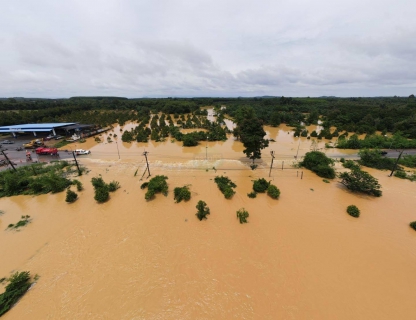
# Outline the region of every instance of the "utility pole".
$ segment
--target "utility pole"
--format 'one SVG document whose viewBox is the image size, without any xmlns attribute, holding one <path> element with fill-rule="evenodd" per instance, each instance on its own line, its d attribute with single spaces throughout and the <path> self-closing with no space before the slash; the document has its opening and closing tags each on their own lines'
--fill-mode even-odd
<svg viewBox="0 0 416 320">
<path fill-rule="evenodd" d="M 297 158 L 299 150 L 301 140 L 299 138 L 299 142 L 297 152 L 295 158 L 297 161 Z"/>
<path fill-rule="evenodd" d="M 207 161 L 207 156 L 208 142 L 208 137 L 207 135 L 206 144 L 206 159 Z"/>
<path fill-rule="evenodd" d="M 398 163 L 401 157 L 403 152 L 404 152 L 404 148 L 400 153 L 394 165 L 393 169 L 390 174 L 389 177 L 391 177 L 396 169 Z"/>
<path fill-rule="evenodd" d="M 150 171 L 149 165 L 147 157 L 148 152 L 146 151 L 144 151 L 143 154 L 144 155 L 146 160 L 147 168 L 149 174 L 148 177 L 149 177 L 151 176 Z"/>
<path fill-rule="evenodd" d="M 17 171 L 13 164 L 9 159 L 6 154 L 5 154 L 3 150 L 1 151 L 3 155 L 6 159 L 9 164 L 11 165 L 15 172 L 16 171 Z"/>
<path fill-rule="evenodd" d="M 270 151 L 270 153 L 272 157 L 270 169 L 269 174 L 269 178 L 271 176 L 271 172 L 273 164 L 273 163 L 275 157 L 274 156 L 274 151 Z"/>
<path fill-rule="evenodd" d="M 120 159 L 120 155 L 118 145 L 117 138 L 115 139 L 118 153 L 119 161 Z"/>
<path fill-rule="evenodd" d="M 72 151 L 73 156 L 77 167 L 79 176 L 81 176 L 81 172 L 76 158 L 75 153 L 76 152 Z"/>
</svg>

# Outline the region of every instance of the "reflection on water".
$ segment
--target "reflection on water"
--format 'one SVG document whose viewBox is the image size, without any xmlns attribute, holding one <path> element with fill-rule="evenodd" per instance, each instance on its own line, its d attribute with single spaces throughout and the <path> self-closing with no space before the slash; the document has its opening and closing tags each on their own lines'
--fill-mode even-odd
<svg viewBox="0 0 416 320">
<path fill-rule="evenodd" d="M 310 150 L 311 141 L 304 138 L 294 138 L 290 128 L 280 125 L 278 128 L 266 127 L 268 138 L 275 139 L 263 153 L 263 161 L 258 170 L 252 172 L 246 163 L 241 163 L 243 146 L 230 135 L 226 142 L 202 142 L 198 147 L 184 148 L 180 142 L 118 143 L 121 158 L 119 162 L 115 143 L 106 143 L 107 133 L 99 144 L 90 138 L 81 148 L 93 150 L 91 157 L 80 161 L 92 171 L 80 178 L 86 188 L 74 204 L 65 204 L 65 193 L 35 197 L 23 196 L 0 199 L 0 210 L 6 211 L 0 218 L 0 278 L 15 270 L 28 270 L 41 276 L 38 282 L 3 319 L 284 319 L 413 319 L 416 277 L 416 234 L 407 225 L 416 218 L 414 211 L 416 184 L 387 176 L 385 171 L 367 170 L 378 178 L 383 188 L 383 197 L 373 198 L 352 194 L 335 181 L 327 184 L 306 169 L 300 179 L 301 170 L 288 167 L 299 147 L 299 157 Z M 151 173 L 168 175 L 169 197 L 158 195 L 153 201 L 145 202 L 140 178 L 146 166 L 142 152 L 149 151 Z M 94 202 L 90 179 L 100 173 L 105 181 L 118 180 L 122 187 L 111 195 L 110 201 L 100 205 Z M 254 200 L 247 197 L 252 187 L 252 180 L 261 177 L 272 180 L 281 190 L 280 200 L 273 200 L 265 194 L 259 194 Z M 212 179 L 217 175 L 227 175 L 237 184 L 236 193 L 231 200 L 224 199 Z M 189 184 L 192 195 L 190 202 L 174 204 L 172 189 Z M 19 232 L 4 231 L 4 227 L 17 221 L 21 214 L 30 214 L 34 221 Z M 197 200 L 205 200 L 212 211 L 207 220 L 201 222 L 195 217 Z M 240 226 L 234 213 L 243 206 L 249 213 L 248 224 Z M 359 220 L 348 216 L 345 211 L 349 204 L 354 204 L 362 210 Z M 270 150 L 276 153 L 275 167 L 269 179 Z M 322 149 L 329 154 L 342 154 L 340 150 Z M 324 141 L 317 144 L 324 149 Z"/>
</svg>

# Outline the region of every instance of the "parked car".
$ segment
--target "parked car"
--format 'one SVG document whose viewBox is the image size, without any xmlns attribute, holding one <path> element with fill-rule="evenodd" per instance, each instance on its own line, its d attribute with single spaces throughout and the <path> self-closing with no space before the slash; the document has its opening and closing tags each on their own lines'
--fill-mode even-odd
<svg viewBox="0 0 416 320">
<path fill-rule="evenodd" d="M 92 153 L 88 150 L 80 149 L 76 149 L 75 152 L 76 155 L 84 155 Z"/>
<path fill-rule="evenodd" d="M 45 138 L 43 139 L 46 141 L 48 141 L 55 138 L 57 136 L 53 135 L 49 135 Z"/>
<path fill-rule="evenodd" d="M 0 143 L 4 144 L 13 144 L 16 142 L 9 140 L 5 140 Z"/>
<path fill-rule="evenodd" d="M 387 155 L 387 152 L 385 151 L 380 151 L 380 154 L 383 156 Z"/>
</svg>

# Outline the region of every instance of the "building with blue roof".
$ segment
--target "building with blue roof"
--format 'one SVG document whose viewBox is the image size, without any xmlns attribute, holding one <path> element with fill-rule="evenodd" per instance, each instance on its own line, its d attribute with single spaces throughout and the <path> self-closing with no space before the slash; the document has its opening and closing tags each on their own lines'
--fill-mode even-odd
<svg viewBox="0 0 416 320">
<path fill-rule="evenodd" d="M 56 135 L 55 129 L 63 129 L 67 126 L 72 126 L 77 124 L 72 122 L 71 122 L 69 123 L 48 123 L 26 124 L 21 124 L 17 125 L 5 126 L 0 127 L 0 133 L 10 133 L 15 137 L 17 132 L 32 132 L 36 137 L 36 132 L 50 132 L 54 135 Z"/>
</svg>

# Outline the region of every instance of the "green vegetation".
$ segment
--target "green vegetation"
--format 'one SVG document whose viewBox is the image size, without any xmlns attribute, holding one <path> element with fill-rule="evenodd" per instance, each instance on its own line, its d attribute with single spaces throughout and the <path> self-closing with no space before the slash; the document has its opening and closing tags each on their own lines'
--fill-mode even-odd
<svg viewBox="0 0 416 320">
<path fill-rule="evenodd" d="M 201 222 L 203 219 L 207 219 L 206 215 L 210 214 L 210 210 L 209 208 L 204 201 L 200 200 L 197 204 L 196 207 L 198 211 L 196 214 L 196 215 Z"/>
<path fill-rule="evenodd" d="M 369 150 L 371 149 L 363 149 L 359 151 L 360 160 L 359 162 L 361 165 L 373 168 L 380 169 L 392 170 L 396 161 L 395 159 L 389 158 L 384 157 L 381 153 L 379 149 Z"/>
<path fill-rule="evenodd" d="M 0 316 L 4 315 L 7 311 L 11 309 L 17 302 L 27 291 L 31 287 L 30 277 L 30 273 L 26 271 L 21 272 L 16 272 L 8 279 L 9 283 L 5 288 L 5 292 L 0 295 Z"/>
<path fill-rule="evenodd" d="M 148 190 L 145 195 L 145 200 L 149 200 L 153 199 L 156 193 L 161 193 L 166 196 L 167 196 L 168 190 L 168 185 L 166 181 L 169 177 L 162 175 L 158 175 L 154 177 L 147 183 L 147 186 L 144 182 L 141 187 L 143 189 L 148 188 Z"/>
<path fill-rule="evenodd" d="M 262 193 L 266 192 L 270 184 L 268 181 L 263 178 L 261 178 L 259 179 L 254 181 L 253 184 L 253 190 L 257 193 Z"/>
<path fill-rule="evenodd" d="M 414 221 L 409 224 L 411 228 L 415 230 L 416 232 L 416 221 Z"/>
<path fill-rule="evenodd" d="M 257 117 L 253 108 L 249 107 L 242 107 L 236 115 L 235 117 L 235 121 L 237 125 L 233 132 L 234 136 L 241 140 L 245 148 L 243 151 L 249 159 L 253 159 L 252 168 L 253 170 L 255 168 L 254 163 L 254 159 L 261 159 L 261 150 L 267 147 L 270 142 L 263 137 L 267 134 L 266 133 L 263 128 L 263 122 L 259 119 Z"/>
<path fill-rule="evenodd" d="M 326 179 L 321 180 L 325 183 L 330 183 L 330 181 Z"/>
<path fill-rule="evenodd" d="M 221 177 L 216 176 L 214 180 L 218 187 L 225 197 L 226 199 L 230 199 L 235 193 L 236 192 L 232 189 L 235 188 L 236 188 L 236 184 L 232 182 L 229 178 L 225 176 L 219 176 Z"/>
<path fill-rule="evenodd" d="M 58 142 L 53 145 L 54 148 L 60 148 L 72 143 L 73 142 L 69 142 L 65 140 L 62 140 Z"/>
<path fill-rule="evenodd" d="M 278 199 L 280 195 L 280 191 L 275 185 L 271 184 L 270 184 L 267 189 L 267 193 L 270 197 L 274 199 Z"/>
<path fill-rule="evenodd" d="M 65 161 L 60 161 L 49 165 L 42 163 L 25 166 L 18 168 L 16 172 L 8 170 L 0 172 L 0 197 L 27 194 L 33 195 L 62 192 L 73 183 L 66 177 L 77 172 L 74 166 Z"/>
<path fill-rule="evenodd" d="M 345 161 L 343 164 L 342 163 L 343 167 L 350 169 L 360 169 L 360 167 L 355 161 L 351 160 L 349 160 Z"/>
<path fill-rule="evenodd" d="M 251 192 L 246 195 L 250 198 L 256 198 L 257 194 L 256 192 Z"/>
<path fill-rule="evenodd" d="M 353 217 L 358 218 L 360 215 L 360 211 L 355 205 L 351 205 L 347 207 L 347 210 L 346 210 L 349 215 Z"/>
<path fill-rule="evenodd" d="M 15 224 L 9 224 L 7 228 L 8 229 L 18 229 L 25 226 L 31 222 L 30 216 L 28 215 L 22 215 L 20 220 Z"/>
<path fill-rule="evenodd" d="M 72 191 L 68 188 L 67 191 L 66 197 L 65 201 L 69 203 L 72 203 L 76 201 L 78 197 L 77 193 L 76 193 Z"/>
<path fill-rule="evenodd" d="M 237 217 L 239 220 L 240 224 L 246 223 L 248 222 L 247 219 L 249 217 L 249 213 L 243 208 L 242 208 L 237 211 Z"/>
<path fill-rule="evenodd" d="M 118 182 L 117 181 L 113 181 L 108 184 L 106 184 L 102 178 L 103 177 L 94 177 L 90 180 L 94 188 L 95 192 L 94 198 L 98 203 L 102 203 L 106 202 L 109 198 L 109 192 L 113 192 L 117 190 L 120 186 Z"/>
<path fill-rule="evenodd" d="M 142 189 L 144 189 L 148 187 L 149 182 L 145 182 L 139 187 Z"/>
<path fill-rule="evenodd" d="M 79 180 L 75 179 L 73 181 L 72 179 L 72 184 L 76 185 L 77 191 L 82 191 L 83 189 L 83 185 Z"/>
<path fill-rule="evenodd" d="M 176 187 L 174 190 L 174 199 L 176 203 L 178 203 L 182 201 L 182 200 L 187 201 L 191 198 L 191 193 L 188 186 L 183 186 L 185 187 Z"/>
<path fill-rule="evenodd" d="M 359 192 L 368 194 L 374 196 L 378 197 L 382 195 L 381 187 L 377 179 L 372 176 L 368 173 L 358 168 L 353 168 L 350 173 L 346 172 L 341 173 L 339 176 L 342 180 L 340 182 L 344 185 L 350 190 L 354 192 Z"/>
<path fill-rule="evenodd" d="M 314 172 L 319 176 L 325 178 L 332 179 L 336 177 L 335 171 L 332 166 L 335 161 L 327 157 L 324 153 L 317 151 L 307 152 L 303 160 L 300 164 Z"/>
<path fill-rule="evenodd" d="M 119 182 L 115 181 L 111 181 L 108 185 L 108 190 L 111 192 L 113 192 L 120 188 L 120 186 Z"/>
</svg>

